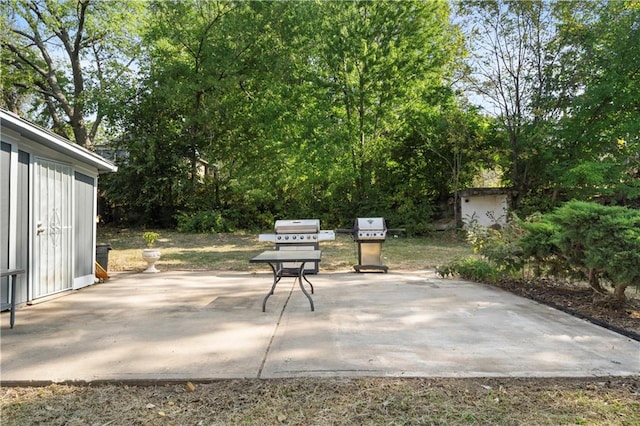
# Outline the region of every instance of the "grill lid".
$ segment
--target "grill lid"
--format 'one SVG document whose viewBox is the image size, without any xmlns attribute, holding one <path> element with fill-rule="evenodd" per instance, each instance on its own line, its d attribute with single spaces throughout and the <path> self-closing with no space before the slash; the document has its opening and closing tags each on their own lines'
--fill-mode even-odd
<svg viewBox="0 0 640 426">
<path fill-rule="evenodd" d="M 379 217 L 375 218 L 357 218 L 354 227 L 354 231 L 383 231 L 387 230 L 386 225 L 384 218 Z"/>
<path fill-rule="evenodd" d="M 299 233 L 318 233 L 320 230 L 320 223 L 319 219 L 307 219 L 303 220 L 276 220 L 275 223 L 274 230 L 276 234 Z"/>
<path fill-rule="evenodd" d="M 357 218 L 354 227 L 354 232 L 353 236 L 355 241 L 376 240 L 385 241 L 387 230 L 385 220 L 382 218 Z"/>
</svg>

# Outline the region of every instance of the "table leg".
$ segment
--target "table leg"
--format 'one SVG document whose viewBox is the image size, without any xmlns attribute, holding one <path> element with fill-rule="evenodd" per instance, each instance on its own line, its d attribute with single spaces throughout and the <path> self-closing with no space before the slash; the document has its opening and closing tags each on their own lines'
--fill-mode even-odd
<svg viewBox="0 0 640 426">
<path fill-rule="evenodd" d="M 307 279 L 305 274 L 303 272 L 302 277 L 309 285 L 311 290 L 311 294 L 314 294 L 314 288 L 312 283 Z"/>
<path fill-rule="evenodd" d="M 275 288 L 281 277 L 276 268 L 272 263 L 268 263 L 272 270 L 274 279 L 273 278 L 273 283 L 271 288 L 269 292 L 265 297 L 263 301 L 262 307 L 262 311 L 265 312 L 266 308 L 266 304 L 267 300 L 270 296 L 274 294 Z"/>
<path fill-rule="evenodd" d="M 313 294 L 313 287 L 309 281 L 305 278 L 304 272 L 305 262 L 302 262 L 299 270 L 298 275 L 299 285 L 302 291 L 308 299 L 310 303 L 311 309 L 311 311 L 314 311 L 314 305 L 313 300 L 309 294 L 304 287 L 303 283 L 303 279 L 309 283 L 311 287 Z"/>
<path fill-rule="evenodd" d="M 10 324 L 10 328 L 14 328 L 15 319 L 15 315 L 16 293 L 16 279 L 17 275 L 14 274 L 9 277 L 11 281 L 11 299 Z"/>
</svg>

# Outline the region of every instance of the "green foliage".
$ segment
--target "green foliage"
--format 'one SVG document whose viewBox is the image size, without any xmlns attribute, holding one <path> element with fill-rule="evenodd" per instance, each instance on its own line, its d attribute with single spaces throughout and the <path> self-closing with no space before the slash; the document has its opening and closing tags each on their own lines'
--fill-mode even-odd
<svg viewBox="0 0 640 426">
<path fill-rule="evenodd" d="M 111 115 L 115 108 L 122 108 L 137 78 L 137 73 L 131 65 L 139 59 L 140 49 L 139 30 L 144 21 L 144 3 L 133 0 L 110 1 L 44 0 L 11 0 L 2 2 L 2 17 L 3 29 L 0 33 L 0 45 L 3 51 L 3 82 L 5 77 L 5 66 L 12 79 L 6 81 L 13 85 L 14 95 L 28 96 L 31 106 L 25 102 L 12 104 L 17 109 L 24 107 L 45 118 L 37 121 L 51 128 L 57 133 L 89 148 L 94 143 L 103 120 Z"/>
<path fill-rule="evenodd" d="M 582 274 L 583 278 L 589 278 L 591 286 L 598 291 L 603 291 L 599 284 L 599 278 L 606 278 L 614 285 L 616 296 L 619 300 L 624 300 L 624 289 L 630 285 L 640 286 L 640 271 L 638 267 L 640 260 L 640 211 L 622 207 L 608 206 L 590 202 L 570 201 L 551 213 L 539 217 L 522 224 L 527 232 L 520 241 L 524 255 L 536 265 L 538 273 L 542 271 L 553 275 Z"/>
<path fill-rule="evenodd" d="M 233 232 L 233 230 L 220 212 L 210 210 L 212 211 L 199 211 L 191 214 L 182 212 L 177 215 L 177 229 L 179 232 L 192 233 L 214 233 Z"/>
<path fill-rule="evenodd" d="M 640 248 L 640 211 L 614 206 L 603 206 L 598 204 L 574 201 L 566 204 L 555 212 L 554 219 L 564 228 L 557 240 L 557 244 L 563 254 L 575 263 L 605 274 L 614 284 L 640 285 L 640 271 L 638 267 Z"/>
<path fill-rule="evenodd" d="M 467 239 L 482 259 L 469 259 L 457 260 L 437 268 L 437 273 L 444 277 L 457 274 L 465 278 L 483 281 L 489 281 L 510 276 L 528 265 L 532 266 L 537 276 L 572 277 L 588 278 L 591 286 L 598 292 L 606 292 L 600 285 L 600 279 L 605 279 L 613 284 L 616 303 L 622 304 L 625 299 L 625 289 L 629 286 L 640 286 L 640 211 L 624 207 L 608 206 L 590 202 L 571 201 L 550 213 L 532 216 L 525 221 L 513 219 L 505 229 L 497 230 L 483 227 L 473 223 L 467 228 Z"/>
<path fill-rule="evenodd" d="M 522 269 L 524 265 L 524 260 L 522 250 L 519 244 L 523 231 L 516 220 L 511 220 L 505 228 L 499 229 L 488 228 L 480 225 L 474 221 L 466 226 L 467 240 L 473 247 L 475 253 L 481 255 L 494 265 L 496 270 L 504 275 L 512 274 Z"/>
<path fill-rule="evenodd" d="M 640 97 L 636 65 L 640 59 L 639 29 L 640 3 L 631 1 L 595 1 L 591 2 L 557 2 L 555 9 L 560 20 L 555 43 L 562 48 L 553 67 L 549 67 L 549 105 L 556 105 L 558 119 L 549 120 L 549 129 L 555 129 L 548 139 L 554 142 L 547 151 L 555 153 L 545 169 L 549 171 L 549 187 L 565 199 L 594 199 L 606 197 L 618 203 L 629 203 L 640 198 L 639 159 L 640 112 L 637 107 Z"/>
<path fill-rule="evenodd" d="M 601 237 L 598 248 L 599 264 L 606 273 L 607 277 L 617 284 L 626 284 L 640 286 L 640 230 L 640 211 L 618 207 L 612 207 L 608 214 L 601 217 L 601 227 L 607 231 Z"/>
<path fill-rule="evenodd" d="M 604 233 L 610 231 L 601 226 L 600 218 L 606 207 L 593 203 L 572 201 L 555 210 L 551 215 L 551 220 L 557 225 L 559 232 L 555 234 L 553 241 L 554 244 L 571 265 L 580 268 L 589 268 L 600 270 L 601 262 L 597 260 L 597 252 L 592 249 L 597 247 Z"/>
<path fill-rule="evenodd" d="M 538 214 L 530 216 L 526 221 L 521 221 L 521 225 L 525 232 L 518 243 L 522 251 L 522 256 L 527 262 L 533 266 L 534 273 L 538 277 L 546 275 L 555 276 L 572 276 L 571 267 L 561 255 L 559 250 L 555 243 L 557 236 L 560 231 L 559 225 L 553 222 L 550 218 Z"/>
<path fill-rule="evenodd" d="M 496 267 L 486 260 L 474 258 L 466 258 L 462 259 L 457 259 L 447 264 L 436 267 L 436 273 L 443 278 L 457 275 L 465 279 L 481 282 L 490 283 L 495 283 L 499 278 L 501 274 Z"/>
<path fill-rule="evenodd" d="M 480 225 L 474 220 L 465 227 L 467 241 L 472 245 L 474 253 L 483 257 L 458 259 L 436 268 L 436 272 L 443 277 L 458 275 L 466 279 L 484 282 L 493 283 L 500 279 L 508 278 L 524 268 L 525 260 L 519 242 L 525 232 L 514 217 L 505 228 L 499 229 L 488 228 Z"/>
<path fill-rule="evenodd" d="M 570 199 L 594 200 L 605 197 L 615 203 L 628 205 L 640 199 L 640 131 L 639 91 L 636 65 L 640 60 L 640 26 L 640 5 L 637 1 L 541 2 L 487 1 L 463 1 L 458 3 L 461 17 L 467 21 L 469 47 L 470 84 L 503 128 L 501 134 L 507 136 L 507 150 L 498 150 L 496 160 L 507 172 L 504 183 L 519 191 L 517 210 L 523 217 L 537 211 L 547 212 Z"/>
<path fill-rule="evenodd" d="M 409 228 L 411 233 L 425 233 L 431 220 L 434 199 L 446 192 L 438 189 L 438 182 L 429 178 L 441 167 L 429 155 L 417 157 L 418 162 L 397 167 L 412 155 L 398 156 L 393 147 L 414 126 L 426 127 L 418 117 L 431 109 L 453 111 L 437 123 L 451 129 L 466 127 L 466 119 L 481 121 L 478 115 L 458 115 L 455 123 L 445 124 L 459 109 L 455 104 L 453 91 L 443 83 L 452 73 L 462 49 L 458 33 L 449 23 L 447 2 L 238 2 L 151 2 L 150 19 L 142 40 L 150 55 L 142 70 L 145 80 L 133 104 L 129 104 L 121 119 L 127 134 L 120 147 L 130 152 L 128 162 L 121 165 L 119 176 L 104 180 L 105 195 L 114 208 L 145 214 L 142 218 L 160 226 L 161 216 L 179 219 L 178 213 L 209 209 L 219 211 L 233 227 L 264 227 L 270 218 L 319 217 L 326 226 L 348 226 L 355 216 L 385 216 L 395 226 Z M 194 173 L 199 160 L 207 161 L 212 174 L 201 179 Z M 432 143 L 425 137 L 415 142 L 417 146 Z M 446 135 L 438 139 L 439 146 L 447 147 Z M 430 124 L 430 135 L 441 133 Z M 176 222 L 164 219 L 166 227 Z"/>
<path fill-rule="evenodd" d="M 638 80 L 640 3 L 633 1 L 558 2 L 462 1 L 458 16 L 477 24 L 457 27 L 450 18 L 451 3 L 445 1 L 259 2 L 198 1 L 99 2 L 10 0 L 0 16 L 3 75 L 2 104 L 17 110 L 22 106 L 44 114 L 54 131 L 89 145 L 103 121 L 116 149 L 129 154 L 115 175 L 100 177 L 100 191 L 108 208 L 104 216 L 132 223 L 172 227 L 181 214 L 208 210 L 220 212 L 228 228 L 268 227 L 274 218 L 319 217 L 325 226 L 349 226 L 355 216 L 384 216 L 392 226 L 405 227 L 411 235 L 427 232 L 438 205 L 469 184 L 480 167 L 506 170 L 504 183 L 518 190 L 519 213 L 548 212 L 567 199 L 603 199 L 623 205 L 640 201 L 640 128 Z M 485 253 L 503 270 L 518 269 L 517 254 L 509 242 L 497 240 Z M 456 92 L 461 77 L 483 97 L 484 114 Z M 480 30 L 462 38 L 460 28 Z M 467 41 L 469 70 L 462 66 Z"/>
<path fill-rule="evenodd" d="M 159 234 L 155 232 L 149 231 L 145 232 L 144 232 L 142 236 L 144 240 L 146 245 L 148 248 L 152 248 L 159 237 Z"/>
</svg>

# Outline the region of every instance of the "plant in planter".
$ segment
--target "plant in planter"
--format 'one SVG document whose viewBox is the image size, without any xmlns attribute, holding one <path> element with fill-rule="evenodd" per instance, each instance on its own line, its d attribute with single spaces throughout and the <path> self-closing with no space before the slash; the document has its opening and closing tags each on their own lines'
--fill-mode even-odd
<svg viewBox="0 0 640 426">
<path fill-rule="evenodd" d="M 143 251 L 142 257 L 147 263 L 147 268 L 142 272 L 147 273 L 155 273 L 159 272 L 155 267 L 155 262 L 159 259 L 161 255 L 159 250 L 153 247 L 155 243 L 159 237 L 159 233 L 148 231 L 142 234 L 145 241 L 147 247 Z"/>
</svg>

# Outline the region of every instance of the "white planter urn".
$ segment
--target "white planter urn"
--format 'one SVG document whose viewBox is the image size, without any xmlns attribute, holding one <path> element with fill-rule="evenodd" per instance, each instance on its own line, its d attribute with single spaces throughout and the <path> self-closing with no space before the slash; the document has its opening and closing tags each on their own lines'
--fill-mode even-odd
<svg viewBox="0 0 640 426">
<path fill-rule="evenodd" d="M 147 264 L 147 268 L 142 272 L 147 273 L 155 273 L 159 272 L 154 266 L 156 262 L 161 256 L 159 249 L 149 248 L 143 250 L 142 256 L 144 260 L 145 260 Z"/>
</svg>

